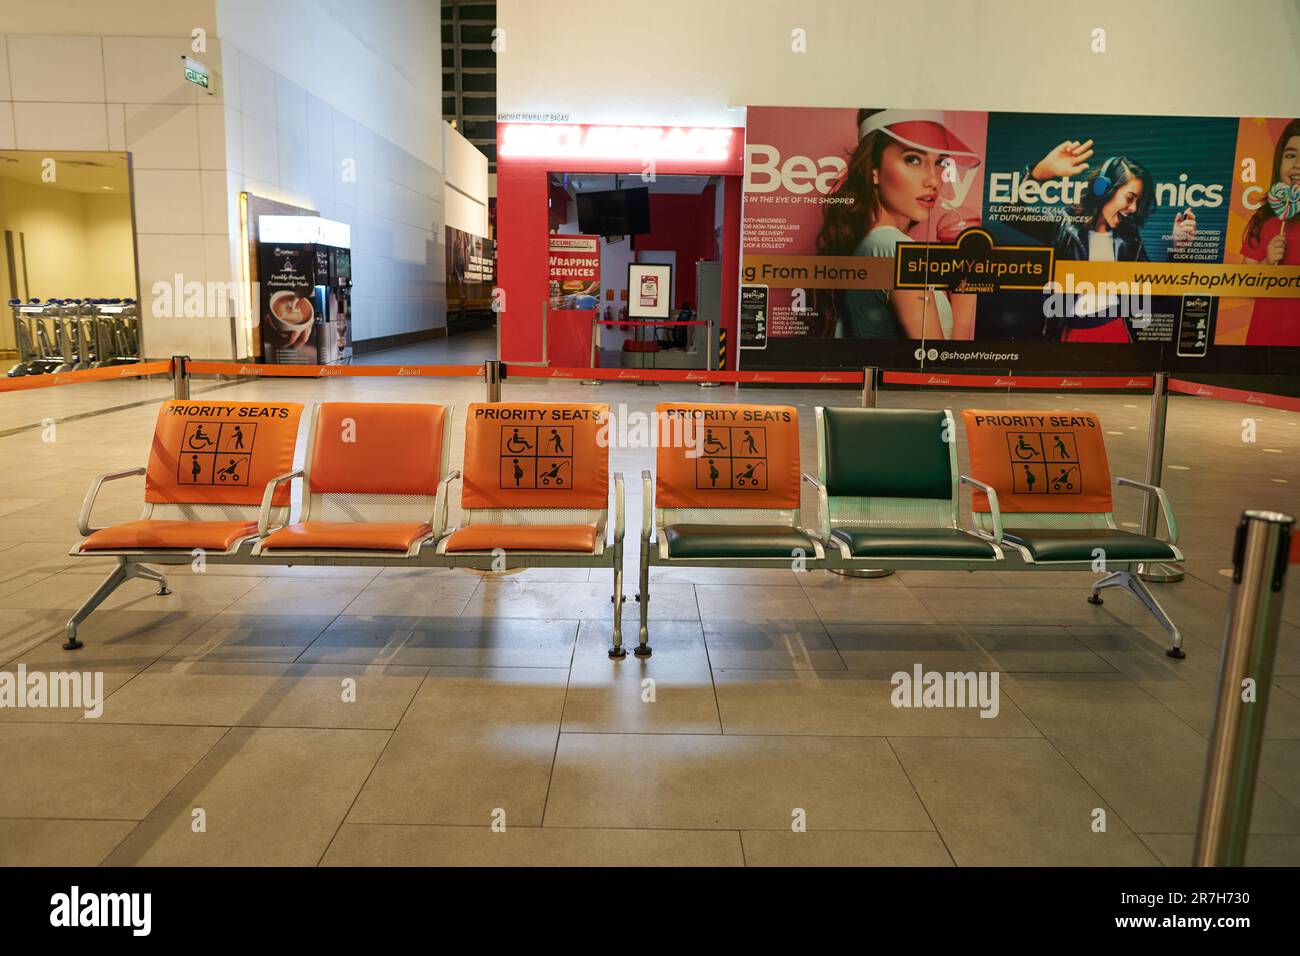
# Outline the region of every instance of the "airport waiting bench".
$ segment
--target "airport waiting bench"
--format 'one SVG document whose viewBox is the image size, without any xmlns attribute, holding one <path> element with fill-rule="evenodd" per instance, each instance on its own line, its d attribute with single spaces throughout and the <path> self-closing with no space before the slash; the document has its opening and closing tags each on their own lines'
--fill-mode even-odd
<svg viewBox="0 0 1300 956">
<path fill-rule="evenodd" d="M 622 475 L 609 476 L 608 405 L 577 403 L 487 403 L 468 406 L 462 471 L 448 472 L 453 408 L 430 404 L 320 403 L 313 411 L 303 469 L 293 469 L 303 405 L 292 403 L 170 401 L 161 406 L 147 466 L 95 478 L 83 505 L 74 557 L 114 557 L 112 572 L 68 622 L 66 649 L 80 647 L 76 629 L 118 586 L 133 578 L 152 580 L 168 593 L 160 566 L 185 565 L 198 558 L 218 564 L 458 567 L 489 571 L 526 567 L 610 568 L 613 579 L 611 658 L 622 658 L 624 491 Z M 802 475 L 817 490 L 820 531 L 801 527 L 799 420 L 794 406 L 666 403 L 656 407 L 656 476 L 644 471 L 637 657 L 649 657 L 649 569 L 656 566 L 852 570 L 1089 570 L 1101 573 L 1089 601 L 1100 605 L 1102 589 L 1122 587 L 1142 603 L 1173 638 L 1169 656 L 1182 657 L 1180 632 L 1135 573 L 1137 564 L 1182 560 L 1173 513 L 1163 489 L 1119 477 L 1152 497 L 1164 513 L 1170 537 L 1159 539 L 1116 528 L 1100 418 L 1084 411 L 964 411 L 972 475 L 957 474 L 955 424 L 951 411 L 816 408 L 818 476 Z M 104 481 L 145 476 L 145 509 L 140 519 L 100 529 L 90 527 L 96 496 Z M 464 525 L 447 528 L 450 488 L 459 479 Z M 972 487 L 971 527 L 960 527 L 958 488 Z M 295 522 L 292 486 L 300 481 L 301 505 Z M 612 537 L 607 528 L 611 492 L 615 511 Z"/>
<path fill-rule="evenodd" d="M 322 403 L 315 407 L 303 469 L 293 469 L 303 405 L 294 403 L 168 401 L 161 405 L 147 465 L 94 479 L 79 515 L 80 541 L 70 550 L 73 557 L 114 557 L 114 569 L 67 623 L 67 650 L 81 647 L 77 627 L 124 582 L 137 577 L 159 583 L 159 594 L 169 594 L 164 574 L 155 568 L 203 562 L 244 565 L 345 565 L 407 567 L 457 567 L 484 570 L 538 566 L 611 568 L 614 584 L 612 656 L 621 656 L 623 484 L 621 475 L 608 476 L 608 448 L 598 434 L 609 413 L 606 405 L 567 403 L 474 404 L 468 407 L 464 468 L 448 473 L 453 408 L 430 404 Z M 146 504 L 139 520 L 99 529 L 90 526 L 96 497 L 104 482 L 144 475 Z M 464 527 L 446 528 L 450 486 L 461 478 Z M 615 502 L 614 540 L 606 541 L 611 483 Z M 291 522 L 294 481 L 302 485 L 299 519 Z"/>
<path fill-rule="evenodd" d="M 1183 657 L 1180 631 L 1135 573 L 1138 564 L 1181 560 L 1173 511 L 1163 490 L 1123 477 L 1118 484 L 1136 487 L 1157 499 L 1171 534 L 1165 541 L 1117 528 L 1111 511 L 1110 478 L 1100 420 L 1094 413 L 1057 411 L 965 411 L 972 475 L 958 475 L 955 424 L 951 410 L 816 408 L 818 477 L 803 476 L 817 491 L 820 532 L 800 528 L 798 412 L 788 406 L 658 405 L 657 476 L 643 473 L 644 501 L 640 575 L 640 656 L 648 656 L 649 568 L 659 566 L 772 567 L 833 570 L 1095 571 L 1101 574 L 1088 601 L 1101 604 L 1100 590 L 1121 586 L 1141 602 L 1171 636 L 1170 657 Z M 972 487 L 971 528 L 960 527 L 959 486 Z M 695 422 L 694 431 L 672 426 L 678 421 Z"/>
<path fill-rule="evenodd" d="M 957 474 L 956 429 L 951 411 L 816 408 L 819 479 L 807 479 L 817 488 L 828 570 L 919 570 L 1092 571 L 1103 575 L 1094 583 L 1090 603 L 1103 604 L 1099 591 L 1120 586 L 1136 598 L 1171 636 L 1170 657 L 1183 658 L 1181 632 L 1135 572 L 1138 564 L 1180 561 L 1175 514 L 1163 489 L 1125 478 L 1114 479 L 1117 485 L 1136 487 L 1154 498 L 1165 518 L 1170 538 L 1160 539 L 1117 528 L 1112 511 L 1111 478 L 1100 419 L 1095 413 L 1057 410 L 967 410 L 963 412 L 971 475 Z M 971 529 L 959 527 L 959 484 L 972 487 Z"/>
</svg>

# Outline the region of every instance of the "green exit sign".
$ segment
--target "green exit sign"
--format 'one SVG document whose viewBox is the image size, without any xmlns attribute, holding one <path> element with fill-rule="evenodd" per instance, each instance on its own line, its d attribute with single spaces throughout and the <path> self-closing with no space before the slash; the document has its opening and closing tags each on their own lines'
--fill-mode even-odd
<svg viewBox="0 0 1300 956">
<path fill-rule="evenodd" d="M 184 74 L 186 80 L 206 89 L 209 88 L 209 74 L 207 68 L 202 64 L 185 56 L 184 61 Z"/>
</svg>

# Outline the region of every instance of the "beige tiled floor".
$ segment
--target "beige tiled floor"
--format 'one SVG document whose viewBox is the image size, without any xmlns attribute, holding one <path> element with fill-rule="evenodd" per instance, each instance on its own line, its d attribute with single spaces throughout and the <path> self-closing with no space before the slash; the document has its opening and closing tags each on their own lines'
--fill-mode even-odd
<svg viewBox="0 0 1300 956">
<path fill-rule="evenodd" d="M 1188 659 L 1167 659 L 1164 634 L 1132 599 L 1112 591 L 1101 608 L 1085 602 L 1091 575 L 909 572 L 874 581 L 780 570 L 656 569 L 651 576 L 651 660 L 609 661 L 609 573 L 538 569 L 495 577 L 462 571 L 219 567 L 171 573 L 172 596 L 158 597 L 147 582 L 130 582 L 82 627 L 83 650 L 62 651 L 62 624 L 104 573 L 102 563 L 68 558 L 81 496 L 94 474 L 143 463 L 156 410 L 151 404 L 63 422 L 98 405 L 164 397 L 164 383 L 126 382 L 16 393 L 0 400 L 0 472 L 0 670 L 99 670 L 108 697 L 98 720 L 74 710 L 0 709 L 0 864 L 651 865 L 1180 865 L 1190 858 L 1229 584 L 1223 573 L 1241 508 L 1300 508 L 1300 416 L 1254 408 L 1260 442 L 1240 442 L 1241 407 L 1185 397 L 1171 399 L 1169 443 L 1166 482 L 1184 530 L 1188 578 L 1157 593 L 1184 630 Z M 1250 862 L 1261 865 L 1300 864 L 1300 586 L 1291 575 L 1256 801 Z M 1141 476 L 1146 402 L 1132 396 L 884 393 L 884 407 L 1090 407 L 1103 414 L 1114 472 Z M 800 406 L 804 467 L 814 465 L 813 404 L 854 404 L 852 392 L 794 392 L 509 382 L 507 398 L 601 400 L 644 411 L 658 400 L 786 402 Z M 230 399 L 440 400 L 463 408 L 481 397 L 481 384 L 369 379 L 363 381 L 259 381 L 220 389 Z M 891 707 L 891 675 L 923 669 L 999 672 L 1000 712 Z M 625 638 L 634 641 L 639 482 L 629 481 Z M 134 518 L 141 486 L 128 480 L 106 488 L 96 518 Z M 649 449 L 615 449 L 613 466 L 631 477 L 654 464 Z M 1138 495 L 1119 494 L 1118 520 L 1136 520 Z M 23 425 L 61 418 L 54 444 Z"/>
</svg>

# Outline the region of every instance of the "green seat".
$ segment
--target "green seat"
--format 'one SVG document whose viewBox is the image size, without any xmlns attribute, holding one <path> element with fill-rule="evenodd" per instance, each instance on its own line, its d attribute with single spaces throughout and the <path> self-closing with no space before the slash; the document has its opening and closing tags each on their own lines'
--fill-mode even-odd
<svg viewBox="0 0 1300 956">
<path fill-rule="evenodd" d="M 952 427 L 948 411 L 942 410 L 823 408 L 820 415 L 823 428 L 821 450 L 823 461 L 822 479 L 830 499 L 856 497 L 949 500 L 953 497 L 955 464 L 951 434 L 945 442 L 945 429 Z"/>
<path fill-rule="evenodd" d="M 798 551 L 810 558 L 816 553 L 811 539 L 796 528 L 779 525 L 731 525 L 675 524 L 663 528 L 670 558 L 792 558 Z"/>
<path fill-rule="evenodd" d="M 1094 560 L 1093 550 L 1102 548 L 1106 561 L 1169 561 L 1181 559 L 1171 546 L 1155 538 L 1122 530 L 1102 528 L 1077 528 L 1073 529 L 1004 529 L 1004 541 L 1027 549 L 1035 562 L 1060 561 L 1090 562 Z"/>
<path fill-rule="evenodd" d="M 902 557 L 993 559 L 998 551 L 993 544 L 964 531 L 948 528 L 841 529 L 833 530 L 833 537 L 847 545 L 853 557 Z"/>
</svg>

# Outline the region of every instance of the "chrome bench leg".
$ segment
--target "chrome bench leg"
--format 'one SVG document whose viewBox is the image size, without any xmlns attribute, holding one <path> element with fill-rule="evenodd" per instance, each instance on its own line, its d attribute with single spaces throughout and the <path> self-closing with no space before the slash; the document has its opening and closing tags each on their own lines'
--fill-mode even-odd
<svg viewBox="0 0 1300 956">
<path fill-rule="evenodd" d="M 1144 606 L 1171 637 L 1172 646 L 1166 651 L 1167 656 L 1176 659 L 1182 659 L 1186 656 L 1182 648 L 1182 637 L 1177 627 L 1149 589 L 1136 573 L 1129 571 L 1119 571 L 1109 573 L 1095 583 L 1093 593 L 1089 601 L 1095 604 L 1103 603 L 1098 594 L 1100 590 L 1110 587 L 1122 587 Z"/>
<path fill-rule="evenodd" d="M 612 659 L 623 659 L 626 655 L 626 650 L 623 645 L 621 628 L 622 620 L 622 609 L 625 598 L 623 591 L 623 552 L 621 543 L 615 546 L 613 556 L 613 568 L 614 582 L 612 600 L 614 606 L 613 619 L 612 646 L 607 654 Z"/>
<path fill-rule="evenodd" d="M 82 622 L 111 594 L 131 577 L 125 558 L 118 558 L 114 567 L 95 591 L 70 618 L 66 626 L 67 639 L 63 645 L 64 650 L 73 650 L 81 648 L 84 644 L 77 637 L 78 625 Z"/>
<path fill-rule="evenodd" d="M 639 642 L 633 653 L 639 658 L 649 658 L 652 654 L 652 650 L 648 643 L 648 606 L 650 597 L 649 592 L 649 542 L 641 535 L 640 546 L 639 589 L 637 596 L 639 607 Z"/>
<path fill-rule="evenodd" d="M 1123 586 L 1127 586 L 1122 579 L 1125 572 L 1110 572 L 1094 583 L 1092 595 L 1088 599 L 1089 603 L 1096 605 L 1101 605 L 1105 603 L 1098 593 L 1103 589 L 1110 587 Z"/>
</svg>

